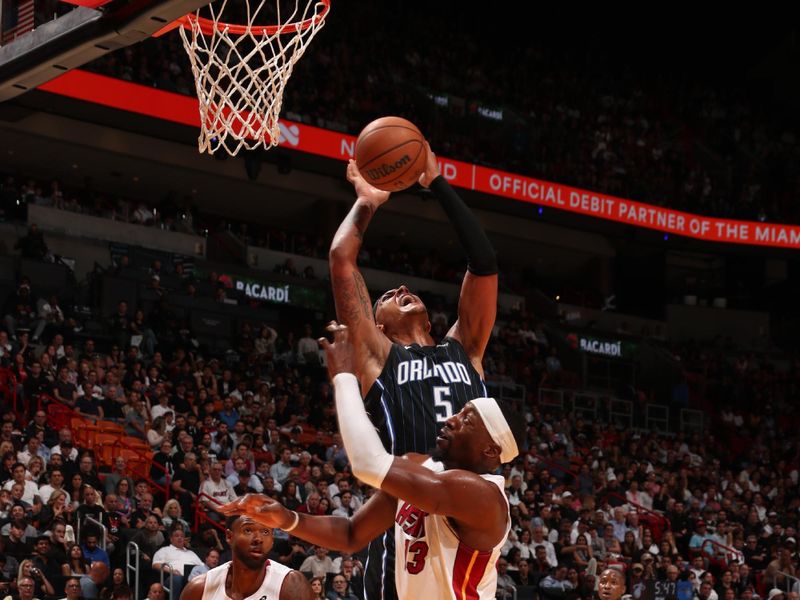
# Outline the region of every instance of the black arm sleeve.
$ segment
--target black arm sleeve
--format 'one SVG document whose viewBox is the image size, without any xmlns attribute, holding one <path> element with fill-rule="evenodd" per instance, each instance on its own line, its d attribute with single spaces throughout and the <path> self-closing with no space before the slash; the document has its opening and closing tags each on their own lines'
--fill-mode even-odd
<svg viewBox="0 0 800 600">
<path fill-rule="evenodd" d="M 490 241 L 475 217 L 462 199 L 441 174 L 432 181 L 430 188 L 436 196 L 456 230 L 461 244 L 467 253 L 468 261 L 467 269 L 475 275 L 484 276 L 497 274 L 498 270 L 496 255 Z"/>
</svg>

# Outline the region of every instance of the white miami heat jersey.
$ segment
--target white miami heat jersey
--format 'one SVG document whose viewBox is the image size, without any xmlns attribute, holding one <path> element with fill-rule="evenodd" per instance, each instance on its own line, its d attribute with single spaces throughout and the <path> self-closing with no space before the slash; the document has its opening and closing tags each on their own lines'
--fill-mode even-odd
<svg viewBox="0 0 800 600">
<path fill-rule="evenodd" d="M 510 528 L 510 518 L 507 522 L 504 536 L 490 552 L 479 552 L 468 547 L 462 543 L 446 517 L 441 515 L 431 515 L 399 499 L 395 520 L 395 568 L 398 600 L 494 600 L 497 583 L 496 563 Z M 483 478 L 498 486 L 508 511 L 508 504 L 504 490 L 504 477 L 483 473 Z M 443 464 L 429 458 L 422 465 L 436 472 L 444 471 Z"/>
<path fill-rule="evenodd" d="M 259 589 L 245 600 L 279 600 L 281 587 L 286 576 L 292 569 L 276 562 L 267 561 L 265 577 Z M 226 593 L 226 579 L 232 562 L 227 562 L 207 572 L 202 600 L 231 600 Z"/>
</svg>

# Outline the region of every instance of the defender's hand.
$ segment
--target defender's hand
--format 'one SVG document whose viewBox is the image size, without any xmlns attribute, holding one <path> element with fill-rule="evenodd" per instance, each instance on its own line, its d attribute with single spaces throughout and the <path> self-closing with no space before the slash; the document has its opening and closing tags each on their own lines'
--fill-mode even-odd
<svg viewBox="0 0 800 600">
<path fill-rule="evenodd" d="M 325 329 L 333 334 L 333 343 L 329 342 L 326 338 L 320 338 L 318 341 L 321 347 L 326 353 L 328 372 L 331 379 L 336 375 L 340 373 L 348 373 L 355 374 L 355 355 L 353 346 L 349 340 L 349 332 L 347 326 L 341 325 L 335 321 L 331 321 Z"/>
<path fill-rule="evenodd" d="M 353 185 L 358 198 L 367 201 L 376 209 L 388 200 L 390 196 L 390 192 L 383 191 L 376 188 L 367 182 L 361 174 L 354 160 L 350 158 L 347 169 L 347 179 Z"/>
<path fill-rule="evenodd" d="M 272 528 L 281 528 L 290 526 L 294 520 L 294 515 L 277 501 L 267 496 L 258 494 L 248 494 L 217 509 L 221 513 L 228 517 L 245 515 L 260 524 Z"/>
<path fill-rule="evenodd" d="M 264 504 L 271 499 L 267 496 L 259 494 L 246 494 L 237 499 L 222 506 L 216 507 L 216 511 L 226 516 L 232 516 L 241 515 L 247 513 L 254 512 Z"/>
</svg>

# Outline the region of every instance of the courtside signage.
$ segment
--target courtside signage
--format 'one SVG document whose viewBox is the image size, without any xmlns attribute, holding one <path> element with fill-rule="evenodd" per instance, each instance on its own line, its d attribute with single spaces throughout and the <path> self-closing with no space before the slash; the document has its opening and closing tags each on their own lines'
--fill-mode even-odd
<svg viewBox="0 0 800 600">
<path fill-rule="evenodd" d="M 669 209 L 467 163 L 439 157 L 442 174 L 455 186 L 542 206 L 686 237 L 717 242 L 787 248 L 800 248 L 800 226 L 714 218 Z M 200 124 L 197 102 L 194 98 L 80 70 L 72 70 L 38 88 L 45 91 L 199 128 Z M 356 137 L 299 123 L 281 120 L 280 146 L 335 159 L 353 159 Z"/>
<path fill-rule="evenodd" d="M 622 341 L 604 341 L 597 339 L 583 337 L 579 337 L 579 347 L 582 351 L 612 357 L 622 358 Z"/>
<path fill-rule="evenodd" d="M 291 284 L 237 275 L 222 273 L 219 278 L 226 286 L 242 294 L 247 298 L 254 301 L 295 306 L 313 310 L 326 310 L 328 298 L 326 290 Z"/>
<path fill-rule="evenodd" d="M 570 347 L 586 353 L 612 358 L 629 359 L 636 355 L 637 346 L 635 343 L 618 339 L 605 339 L 587 335 L 572 333 L 567 335 L 567 341 Z"/>
</svg>

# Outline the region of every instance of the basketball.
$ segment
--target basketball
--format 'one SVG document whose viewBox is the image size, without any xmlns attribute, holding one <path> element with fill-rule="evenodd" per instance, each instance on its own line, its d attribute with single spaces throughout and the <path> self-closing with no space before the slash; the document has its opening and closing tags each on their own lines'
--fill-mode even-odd
<svg viewBox="0 0 800 600">
<path fill-rule="evenodd" d="M 378 119 L 368 124 L 359 134 L 355 148 L 355 160 L 361 174 L 370 184 L 379 189 L 392 192 L 404 190 L 416 183 L 425 168 L 427 156 L 423 135 L 413 123 L 400 117 L 389 116 Z"/>
</svg>

